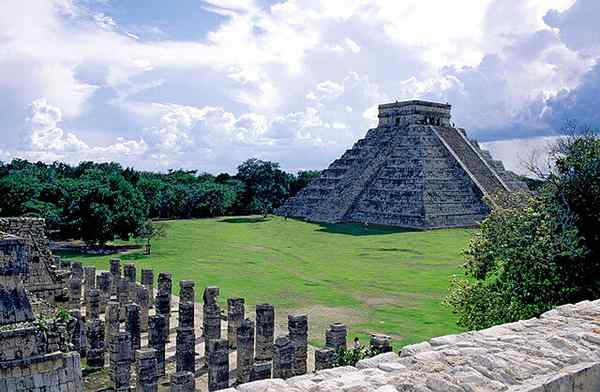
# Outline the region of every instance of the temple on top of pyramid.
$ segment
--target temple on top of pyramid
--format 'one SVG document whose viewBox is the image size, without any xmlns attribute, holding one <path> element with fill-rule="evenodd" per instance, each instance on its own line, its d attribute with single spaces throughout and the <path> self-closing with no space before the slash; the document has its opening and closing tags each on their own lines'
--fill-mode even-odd
<svg viewBox="0 0 600 392">
<path fill-rule="evenodd" d="M 489 152 L 481 149 L 477 142 L 468 138 L 464 129 L 454 127 L 451 121 L 451 105 L 424 101 L 413 100 L 379 105 L 379 127 L 369 130 L 364 138 L 358 141 L 316 179 L 276 211 L 278 215 L 325 223 L 362 223 L 423 229 L 450 227 L 464 227 L 475 226 L 489 214 L 489 208 L 483 201 L 483 196 L 503 192 L 510 192 L 528 189 L 513 172 L 505 170 L 502 162 L 493 159 Z"/>
</svg>

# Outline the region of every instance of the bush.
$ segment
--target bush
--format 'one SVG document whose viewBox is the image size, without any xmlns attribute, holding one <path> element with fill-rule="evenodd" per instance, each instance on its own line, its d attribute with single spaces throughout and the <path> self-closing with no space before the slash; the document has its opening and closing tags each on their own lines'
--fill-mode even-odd
<svg viewBox="0 0 600 392">
<path fill-rule="evenodd" d="M 444 302 L 454 308 L 460 326 L 471 329 L 485 328 L 497 324 L 534 317 L 558 305 L 600 297 L 600 280 L 596 279 L 600 271 L 600 260 L 598 256 L 600 224 L 600 141 L 592 136 L 578 136 L 563 141 L 556 147 L 554 156 L 555 168 L 550 174 L 539 192 L 496 196 L 493 201 L 488 199 L 492 211 L 466 249 L 465 278 L 454 277 L 451 290 Z"/>
</svg>

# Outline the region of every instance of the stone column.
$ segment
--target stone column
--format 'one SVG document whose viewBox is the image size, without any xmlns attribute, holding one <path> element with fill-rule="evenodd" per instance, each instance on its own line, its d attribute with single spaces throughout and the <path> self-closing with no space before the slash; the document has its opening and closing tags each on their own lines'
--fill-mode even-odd
<svg viewBox="0 0 600 392">
<path fill-rule="evenodd" d="M 195 282 L 191 280 L 184 280 L 180 281 L 180 287 L 179 298 L 180 302 L 195 302 L 195 295 L 194 290 Z"/>
<path fill-rule="evenodd" d="M 139 308 L 139 304 L 131 303 L 126 306 L 126 331 L 130 334 L 131 342 L 131 346 L 132 352 L 141 348 L 141 338 Z"/>
<path fill-rule="evenodd" d="M 190 302 L 179 302 L 179 316 L 178 323 L 179 327 L 185 327 L 194 328 L 195 324 L 194 319 L 194 303 Z"/>
<path fill-rule="evenodd" d="M 120 323 L 119 319 L 120 315 L 120 308 L 119 303 L 114 301 L 108 302 L 105 314 L 105 338 L 109 343 L 112 335 L 117 334 L 120 330 Z"/>
<path fill-rule="evenodd" d="M 228 344 L 225 339 L 212 339 L 208 341 L 208 387 L 209 391 L 216 391 L 221 389 L 225 389 L 229 387 L 229 355 Z"/>
<path fill-rule="evenodd" d="M 82 282 L 78 277 L 72 276 L 70 280 L 70 291 L 69 306 L 71 310 L 79 310 L 81 305 Z"/>
<path fill-rule="evenodd" d="M 100 291 L 97 289 L 91 289 L 88 293 L 88 297 L 86 305 L 86 313 L 85 317 L 86 321 L 90 321 L 99 318 L 100 313 L 99 308 L 100 310 Z"/>
<path fill-rule="evenodd" d="M 110 301 L 112 285 L 112 275 L 108 272 L 102 272 L 97 278 L 97 285 L 100 292 L 100 313 L 105 313 L 107 303 Z"/>
<path fill-rule="evenodd" d="M 171 375 L 170 392 L 195 392 L 195 383 L 194 374 L 190 372 L 184 372 L 178 372 Z"/>
<path fill-rule="evenodd" d="M 155 300 L 155 305 L 156 313 L 165 316 L 165 329 L 164 333 L 168 342 L 169 336 L 170 324 L 171 302 L 171 294 L 172 282 L 170 273 L 159 273 L 158 280 L 158 289 L 157 294 Z"/>
<path fill-rule="evenodd" d="M 138 285 L 136 282 L 132 282 L 128 281 L 128 285 L 129 301 L 131 303 L 136 303 L 137 299 L 137 289 Z"/>
<path fill-rule="evenodd" d="M 331 348 L 323 348 L 315 350 L 315 371 L 326 369 L 329 369 L 333 367 L 335 362 L 336 351 Z"/>
<path fill-rule="evenodd" d="M 378 334 L 370 334 L 370 347 L 371 351 L 379 354 L 383 353 L 392 352 L 392 339 L 390 336 Z"/>
<path fill-rule="evenodd" d="M 96 288 L 96 271 L 95 267 L 89 266 L 85 266 L 84 268 L 83 266 L 84 276 L 84 301 L 87 302 L 88 294 L 90 290 Z"/>
<path fill-rule="evenodd" d="M 148 330 L 149 305 L 149 295 L 148 290 L 145 286 L 139 285 L 141 286 L 137 286 L 137 297 L 136 302 L 140 308 L 139 316 L 140 314 L 140 332 L 147 332 Z"/>
<path fill-rule="evenodd" d="M 307 315 L 288 315 L 288 329 L 289 337 L 294 347 L 294 362 L 293 369 L 295 375 L 301 375 L 306 374 L 307 370 L 308 331 L 308 319 Z"/>
<path fill-rule="evenodd" d="M 274 328 L 274 306 L 270 304 L 258 304 L 256 307 L 256 361 L 267 361 L 272 360 L 273 354 Z"/>
<path fill-rule="evenodd" d="M 259 380 L 270 379 L 272 376 L 272 361 L 261 361 L 259 362 L 255 362 L 253 366 L 251 377 L 251 381 L 255 381 Z"/>
<path fill-rule="evenodd" d="M 136 362 L 137 382 L 137 392 L 158 392 L 157 362 L 156 357 L 156 350 L 151 348 L 148 348 L 135 351 Z"/>
<path fill-rule="evenodd" d="M 110 262 L 110 272 L 112 276 L 112 282 L 111 295 L 117 296 L 118 286 L 121 276 L 121 260 L 119 259 L 111 259 Z"/>
<path fill-rule="evenodd" d="M 118 278 L 119 282 L 118 283 L 118 291 L 117 296 L 119 304 L 120 309 L 119 314 L 119 320 L 124 323 L 126 316 L 126 306 L 129 302 L 129 282 L 124 278 Z"/>
<path fill-rule="evenodd" d="M 130 367 L 133 355 L 131 348 L 131 343 L 129 335 L 127 332 L 120 332 L 111 336 L 110 347 L 110 377 L 113 388 L 116 392 L 130 392 Z"/>
<path fill-rule="evenodd" d="M 245 316 L 245 302 L 243 298 L 228 298 L 228 315 L 227 319 L 228 333 L 228 341 L 230 349 L 236 349 L 237 341 L 237 332 L 240 325 Z"/>
<path fill-rule="evenodd" d="M 280 336 L 275 339 L 273 354 L 273 378 L 279 378 L 286 379 L 294 376 L 293 363 L 294 365 L 294 346 L 288 336 Z"/>
<path fill-rule="evenodd" d="M 60 269 L 70 271 L 71 269 L 71 261 L 67 259 L 62 259 L 62 258 L 58 256 L 54 256 L 55 260 L 55 263 L 60 266 Z"/>
<path fill-rule="evenodd" d="M 253 321 L 249 319 L 242 320 L 236 334 L 237 342 L 237 382 L 240 384 L 246 383 L 251 381 L 251 377 L 254 361 L 254 344 L 255 326 Z"/>
<path fill-rule="evenodd" d="M 87 351 L 87 365 L 91 367 L 103 368 L 105 364 L 105 329 L 104 322 L 97 318 L 87 322 L 86 328 L 87 328 L 86 334 L 89 347 Z"/>
<path fill-rule="evenodd" d="M 330 325 L 326 332 L 326 347 L 333 348 L 336 352 L 342 349 L 347 349 L 347 329 L 345 324 L 339 323 L 335 323 Z"/>
<path fill-rule="evenodd" d="M 188 371 L 195 374 L 195 333 L 193 328 L 187 327 L 177 327 L 176 342 L 176 372 Z"/>
<path fill-rule="evenodd" d="M 165 343 L 166 345 L 165 326 L 166 320 L 163 315 L 157 314 L 159 315 L 149 316 L 148 346 L 156 350 L 157 354 L 156 356 L 157 360 L 157 374 L 160 378 L 165 375 Z"/>
<path fill-rule="evenodd" d="M 212 286 L 205 289 L 203 297 L 204 302 L 203 309 L 204 314 L 203 325 L 205 340 L 206 341 L 213 339 L 221 339 L 221 322 L 220 309 L 217 300 L 219 293 L 219 288 Z"/>
<path fill-rule="evenodd" d="M 152 269 L 142 269 L 141 272 L 141 284 L 144 286 L 148 289 L 150 301 L 149 300 L 150 306 L 154 306 L 154 274 Z"/>
<path fill-rule="evenodd" d="M 129 281 L 135 283 L 136 281 L 136 268 L 134 264 L 132 264 L 128 263 L 123 266 L 123 277 Z"/>
<path fill-rule="evenodd" d="M 83 268 L 81 262 L 75 261 L 71 263 L 71 276 L 72 278 L 76 278 L 82 282 L 83 282 L 84 278 Z"/>
<path fill-rule="evenodd" d="M 71 337 L 71 343 L 73 346 L 75 351 L 79 352 L 82 358 L 86 356 L 86 348 L 87 344 L 86 331 L 86 327 L 82 317 L 80 309 L 70 310 L 70 314 L 74 319 L 74 325 Z"/>
</svg>

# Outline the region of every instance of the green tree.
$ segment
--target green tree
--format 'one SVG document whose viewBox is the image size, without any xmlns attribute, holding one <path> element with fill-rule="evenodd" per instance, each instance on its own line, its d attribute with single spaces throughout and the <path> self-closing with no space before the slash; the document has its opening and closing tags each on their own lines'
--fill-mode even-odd
<svg viewBox="0 0 600 392">
<path fill-rule="evenodd" d="M 247 160 L 238 166 L 238 172 L 236 177 L 244 183 L 245 187 L 244 191 L 240 199 L 242 212 L 249 213 L 260 213 L 265 214 L 282 205 L 289 195 L 289 189 L 292 176 L 282 171 L 277 163 L 252 158 Z"/>
<path fill-rule="evenodd" d="M 490 216 L 482 223 L 480 230 L 474 237 L 466 250 L 465 278 L 455 277 L 446 303 L 453 307 L 458 316 L 459 325 L 471 329 L 478 329 L 501 323 L 534 317 L 560 304 L 596 298 L 600 295 L 598 244 L 600 209 L 600 141 L 592 135 L 579 135 L 564 139 L 553 150 L 554 169 L 546 176 L 544 185 L 539 192 L 508 195 L 496 195 Z"/>
<path fill-rule="evenodd" d="M 147 255 L 151 255 L 151 249 L 152 245 L 151 243 L 153 240 L 166 237 L 167 233 L 167 227 L 166 223 L 161 223 L 155 222 L 148 218 L 144 223 L 138 230 L 135 237 L 142 239 L 146 241 L 145 252 Z"/>
</svg>

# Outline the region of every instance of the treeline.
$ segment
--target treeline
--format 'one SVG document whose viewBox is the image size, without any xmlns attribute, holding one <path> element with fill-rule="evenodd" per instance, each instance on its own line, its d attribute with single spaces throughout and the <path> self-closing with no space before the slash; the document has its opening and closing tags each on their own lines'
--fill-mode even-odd
<svg viewBox="0 0 600 392">
<path fill-rule="evenodd" d="M 166 173 L 139 171 L 132 168 L 123 168 L 119 163 L 105 163 L 83 162 L 76 166 L 58 162 L 49 164 L 16 159 L 9 163 L 0 163 L 0 216 L 32 216 L 45 218 L 49 229 L 55 237 L 82 239 L 89 243 L 103 244 L 116 238 L 127 239 L 136 234 L 149 218 L 198 218 L 230 215 L 265 214 L 282 205 L 288 197 L 293 196 L 311 180 L 320 174 L 316 171 L 300 172 L 296 175 L 282 171 L 277 163 L 252 159 L 241 163 L 235 176 L 224 173 L 216 176 L 191 170 L 173 170 Z"/>
</svg>

